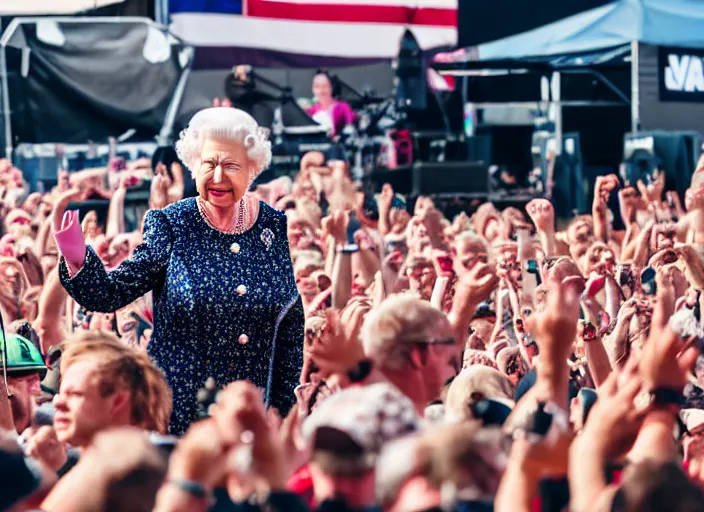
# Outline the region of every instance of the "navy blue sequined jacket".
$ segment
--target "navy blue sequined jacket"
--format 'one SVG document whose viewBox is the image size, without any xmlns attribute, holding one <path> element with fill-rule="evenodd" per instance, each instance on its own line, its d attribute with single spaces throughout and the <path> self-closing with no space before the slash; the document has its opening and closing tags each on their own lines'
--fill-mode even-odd
<svg viewBox="0 0 704 512">
<path fill-rule="evenodd" d="M 295 285 L 287 237 L 286 215 L 261 202 L 257 222 L 243 234 L 225 234 L 209 226 L 200 215 L 194 198 L 188 198 L 160 210 L 148 211 L 144 224 L 144 243 L 135 249 L 133 257 L 108 274 L 93 249 L 89 247 L 83 267 L 71 278 L 64 261 L 60 266 L 61 282 L 71 296 L 89 311 L 112 312 L 129 304 L 149 291 L 153 291 L 154 329 L 148 349 L 149 355 L 165 373 L 174 395 L 171 433 L 181 435 L 195 418 L 197 392 L 211 375 L 220 386 L 236 380 L 247 379 L 266 391 L 267 403 L 286 414 L 295 401 L 294 389 L 297 384 L 302 363 L 304 320 L 303 306 Z"/>
</svg>

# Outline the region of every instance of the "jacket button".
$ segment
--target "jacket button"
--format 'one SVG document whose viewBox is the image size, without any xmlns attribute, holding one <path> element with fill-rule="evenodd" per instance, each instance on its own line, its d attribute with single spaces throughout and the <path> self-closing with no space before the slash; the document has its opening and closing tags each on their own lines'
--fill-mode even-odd
<svg viewBox="0 0 704 512">
<path fill-rule="evenodd" d="M 245 285 L 239 285 L 236 290 L 239 295 L 244 295 L 247 291 L 247 289 Z"/>
<path fill-rule="evenodd" d="M 233 243 L 230 248 L 231 252 L 235 254 L 238 254 L 240 251 L 240 245 L 237 243 Z"/>
<path fill-rule="evenodd" d="M 244 344 L 248 343 L 248 336 L 245 334 L 241 334 L 238 339 L 239 344 L 245 345 Z"/>
</svg>

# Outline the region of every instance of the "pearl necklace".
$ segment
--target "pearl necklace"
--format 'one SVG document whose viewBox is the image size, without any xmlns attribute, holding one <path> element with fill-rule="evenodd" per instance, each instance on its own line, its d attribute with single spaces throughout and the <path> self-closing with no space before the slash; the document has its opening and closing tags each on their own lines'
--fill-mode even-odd
<svg viewBox="0 0 704 512">
<path fill-rule="evenodd" d="M 203 219 L 210 227 L 226 234 L 241 234 L 249 228 L 249 212 L 248 203 L 245 197 L 242 197 L 238 205 L 238 215 L 237 215 L 232 228 L 226 230 L 218 228 L 211 218 L 209 214 L 204 200 L 197 196 L 196 201 L 199 213 Z"/>
</svg>

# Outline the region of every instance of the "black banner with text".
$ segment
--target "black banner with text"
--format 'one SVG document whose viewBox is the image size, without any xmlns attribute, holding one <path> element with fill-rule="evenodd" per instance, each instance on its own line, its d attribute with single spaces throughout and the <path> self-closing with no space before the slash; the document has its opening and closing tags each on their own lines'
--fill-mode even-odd
<svg viewBox="0 0 704 512">
<path fill-rule="evenodd" d="M 704 102 L 704 50 L 686 49 L 680 48 L 658 47 L 658 73 L 660 102 Z"/>
</svg>

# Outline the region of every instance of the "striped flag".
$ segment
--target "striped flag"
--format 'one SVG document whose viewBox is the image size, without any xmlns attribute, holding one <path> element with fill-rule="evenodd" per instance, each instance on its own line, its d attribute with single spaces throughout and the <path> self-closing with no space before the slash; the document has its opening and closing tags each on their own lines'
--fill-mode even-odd
<svg viewBox="0 0 704 512">
<path fill-rule="evenodd" d="M 457 0 L 170 0 L 172 29 L 175 34 L 197 47 L 197 66 L 203 68 L 228 68 L 237 62 L 265 66 L 313 67 L 355 64 L 392 58 L 397 52 L 400 39 L 405 29 L 410 27 L 423 49 L 455 46 L 457 41 Z"/>
</svg>

